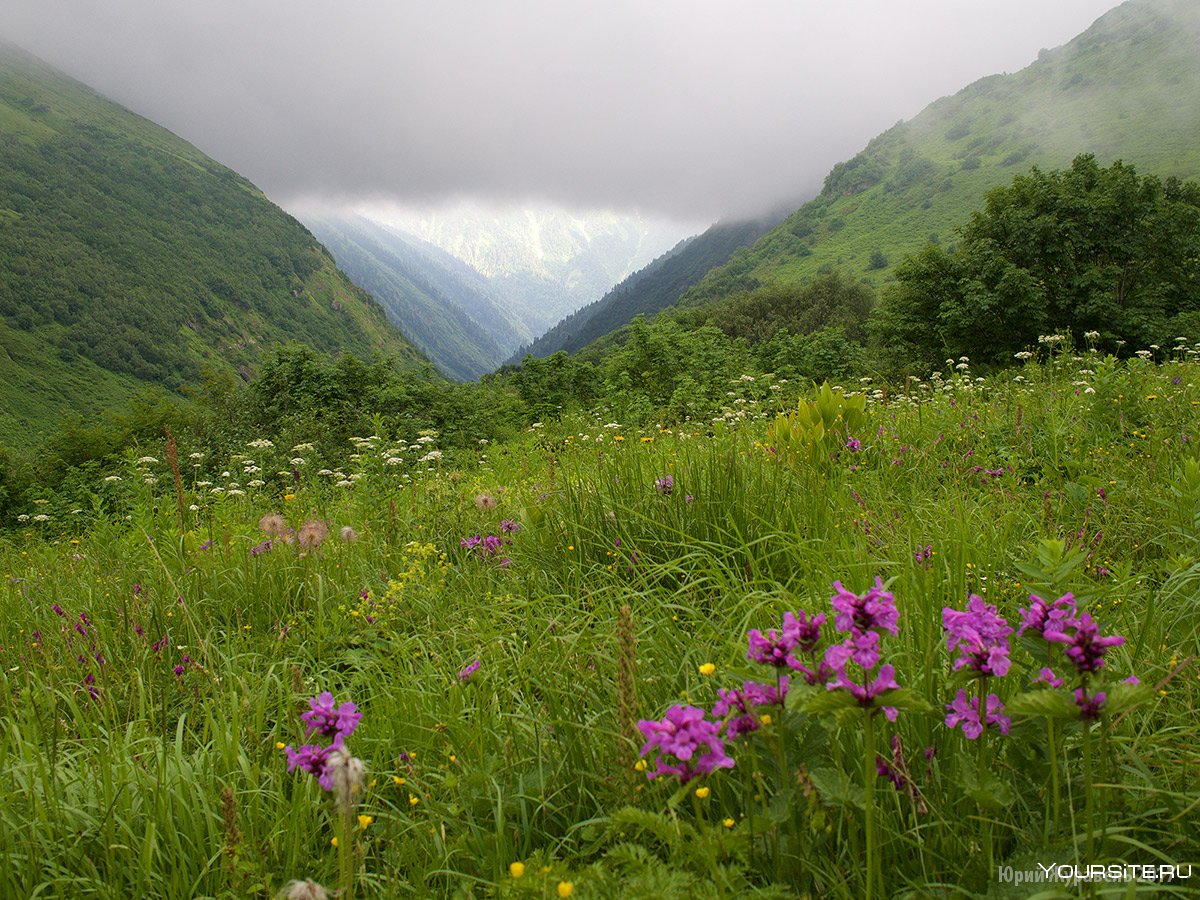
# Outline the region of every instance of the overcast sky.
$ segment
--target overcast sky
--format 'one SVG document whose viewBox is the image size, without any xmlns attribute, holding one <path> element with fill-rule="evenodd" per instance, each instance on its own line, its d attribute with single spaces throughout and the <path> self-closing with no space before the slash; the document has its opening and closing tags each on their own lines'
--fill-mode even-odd
<svg viewBox="0 0 1200 900">
<path fill-rule="evenodd" d="M 254 181 L 284 207 L 307 200 L 436 204 L 465 197 L 494 204 L 544 202 L 581 209 L 606 208 L 693 221 L 753 211 L 814 193 L 832 164 L 855 154 L 873 135 L 985 74 L 1023 69 L 1041 48 L 1062 45 L 1117 2 L 1101 0 L 516 0 L 0 0 L 0 34 L 181 136 Z"/>
</svg>

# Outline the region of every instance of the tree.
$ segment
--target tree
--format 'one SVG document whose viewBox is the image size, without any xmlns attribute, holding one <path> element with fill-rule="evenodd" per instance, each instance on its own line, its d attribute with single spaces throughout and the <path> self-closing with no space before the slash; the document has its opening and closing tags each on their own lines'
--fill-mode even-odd
<svg viewBox="0 0 1200 900">
<path fill-rule="evenodd" d="M 897 266 L 897 284 L 884 295 L 872 332 L 884 345 L 931 362 L 946 355 L 969 354 L 979 360 L 1005 361 L 1049 330 L 1070 330 L 1078 341 L 1086 330 L 1125 340 L 1134 348 L 1174 335 L 1174 319 L 1200 309 L 1200 185 L 1138 175 L 1133 167 L 1119 161 L 1103 169 L 1090 154 L 1077 157 L 1069 170 L 1043 172 L 1036 168 L 987 194 L 985 205 L 961 232 L 963 241 L 953 254 L 931 246 Z"/>
</svg>

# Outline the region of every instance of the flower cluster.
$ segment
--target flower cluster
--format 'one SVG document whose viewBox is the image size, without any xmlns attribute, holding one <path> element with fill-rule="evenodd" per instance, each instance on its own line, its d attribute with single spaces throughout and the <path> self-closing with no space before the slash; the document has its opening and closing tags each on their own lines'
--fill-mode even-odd
<svg viewBox="0 0 1200 900">
<path fill-rule="evenodd" d="M 744 734 L 752 732 L 758 729 L 762 720 L 754 711 L 756 707 L 782 705 L 786 697 L 789 685 L 789 679 L 783 676 L 777 686 L 748 681 L 739 689 L 718 689 L 718 701 L 713 705 L 712 714 L 715 719 L 724 719 L 731 716 L 725 723 L 725 734 L 730 739 L 735 739 Z"/>
<path fill-rule="evenodd" d="M 986 727 L 995 725 L 1002 734 L 1008 734 L 1011 726 L 1011 720 L 1002 714 L 1004 708 L 998 696 L 993 693 L 988 694 L 982 716 L 980 710 L 980 701 L 978 697 L 971 697 L 969 701 L 965 689 L 959 689 L 954 700 L 947 706 L 948 714 L 945 721 L 946 726 L 952 729 L 961 726 L 963 733 L 968 739 L 975 740 L 981 736 Z"/>
<path fill-rule="evenodd" d="M 655 488 L 658 493 L 662 495 L 670 495 L 674 489 L 675 483 L 673 476 L 668 474 L 660 478 L 655 481 Z"/>
<path fill-rule="evenodd" d="M 295 749 L 290 746 L 283 747 L 288 759 L 288 772 L 303 770 L 315 776 L 323 790 L 333 792 L 342 809 L 350 809 L 356 802 L 362 787 L 364 768 L 361 761 L 351 756 L 345 746 L 345 741 L 356 729 L 362 717 L 355 704 L 348 701 L 336 706 L 331 692 L 324 692 L 318 696 L 309 700 L 310 709 L 300 717 L 306 722 L 306 735 L 316 734 L 333 739 L 328 745 L 307 744 Z"/>
<path fill-rule="evenodd" d="M 1080 677 L 1079 687 L 1074 691 L 1074 697 L 1081 719 L 1087 721 L 1098 718 L 1108 697 L 1105 691 L 1089 691 L 1088 678 L 1103 670 L 1108 649 L 1125 643 L 1125 637 L 1117 635 L 1101 636 L 1098 626 L 1087 612 L 1078 613 L 1072 594 L 1066 594 L 1051 604 L 1032 594 L 1030 598 L 1030 607 L 1022 610 L 1022 633 L 1028 630 L 1036 632 L 1049 644 L 1062 646 L 1067 660 Z M 1050 667 L 1043 667 L 1035 681 L 1057 688 L 1065 683 Z M 1127 682 L 1137 683 L 1136 677 Z"/>
<path fill-rule="evenodd" d="M 637 726 L 647 741 L 640 750 L 642 757 L 657 749 L 659 755 L 654 769 L 647 771 L 647 778 L 673 774 L 685 783 L 699 775 L 707 775 L 721 768 L 732 768 L 735 761 L 724 752 L 724 739 L 720 736 L 721 724 L 707 719 L 705 710 L 697 707 L 673 705 L 662 721 L 640 720 Z M 673 756 L 680 762 L 672 764 L 667 762 L 663 756 Z"/>
<path fill-rule="evenodd" d="M 976 594 L 969 597 L 966 610 L 943 608 L 943 626 L 946 633 L 947 650 L 954 655 L 953 670 L 967 669 L 985 685 L 988 678 L 1005 676 L 1010 670 L 1010 636 L 1013 632 L 1006 619 L 1000 616 L 996 607 L 985 602 Z M 1012 721 L 1002 714 L 1004 707 L 998 695 L 988 692 L 985 687 L 980 689 L 980 696 L 968 698 L 966 690 L 959 689 L 953 701 L 946 705 L 947 715 L 944 723 L 950 728 L 960 727 L 969 740 L 978 739 L 989 726 L 995 726 L 1003 734 L 1008 734 Z"/>
<path fill-rule="evenodd" d="M 483 562 L 495 561 L 501 568 L 507 568 L 511 562 L 510 558 L 501 555 L 504 548 L 511 545 L 513 541 L 508 535 L 515 534 L 519 529 L 519 523 L 506 519 L 501 521 L 499 528 L 501 535 L 485 535 L 477 534 L 462 538 L 459 546 L 465 550 L 473 552 L 477 560 Z"/>
<path fill-rule="evenodd" d="M 895 636 L 898 632 L 898 614 L 893 594 L 884 590 L 882 580 L 877 577 L 874 586 L 861 596 L 849 591 L 838 581 L 833 584 L 837 592 L 830 602 L 835 612 L 835 628 L 849 636 L 841 643 L 832 645 L 826 651 L 824 661 L 833 674 L 826 685 L 827 690 L 845 690 L 853 696 L 860 706 L 873 709 L 877 698 L 888 691 L 898 689 L 893 665 L 879 665 L 881 635 L 884 631 Z M 897 710 L 892 707 L 882 707 L 883 712 L 889 720 L 895 721 Z M 861 669 L 861 682 L 851 676 L 849 668 L 852 664 Z"/>
</svg>

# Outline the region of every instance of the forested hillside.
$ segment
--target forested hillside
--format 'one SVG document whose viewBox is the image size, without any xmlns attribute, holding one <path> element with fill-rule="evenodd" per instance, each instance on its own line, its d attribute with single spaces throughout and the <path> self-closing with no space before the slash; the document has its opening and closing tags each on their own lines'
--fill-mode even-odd
<svg viewBox="0 0 1200 900">
<path fill-rule="evenodd" d="M 73 414 L 89 414 L 119 403 L 151 384 L 170 390 L 199 379 L 206 370 L 250 373 L 266 345 L 294 339 L 324 350 L 394 354 L 414 362 L 420 355 L 387 321 L 382 309 L 345 277 L 306 229 L 270 202 L 253 185 L 162 128 L 126 110 L 14 48 L 4 44 L 0 56 L 0 443 L 28 445 Z"/>
</svg>

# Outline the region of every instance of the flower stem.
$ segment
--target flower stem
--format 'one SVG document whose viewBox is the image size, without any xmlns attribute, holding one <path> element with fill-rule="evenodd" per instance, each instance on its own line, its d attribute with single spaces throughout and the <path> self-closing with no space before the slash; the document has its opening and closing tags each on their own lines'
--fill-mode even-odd
<svg viewBox="0 0 1200 900">
<path fill-rule="evenodd" d="M 1082 723 L 1083 729 L 1083 747 L 1085 791 L 1085 826 L 1087 830 L 1086 841 L 1086 864 L 1090 865 L 1094 859 L 1094 800 L 1091 721 L 1085 718 Z"/>
<path fill-rule="evenodd" d="M 353 900 L 354 890 L 353 855 L 353 815 L 351 809 L 343 810 L 339 809 L 336 816 L 338 824 L 338 855 L 340 878 L 342 888 L 340 896 L 343 900 Z"/>
<path fill-rule="evenodd" d="M 863 769 L 865 814 L 867 877 L 865 900 L 872 900 L 878 879 L 877 872 L 879 866 L 877 840 L 875 829 L 875 785 L 876 777 L 874 725 L 872 711 L 868 709 L 865 721 Z"/>
</svg>

